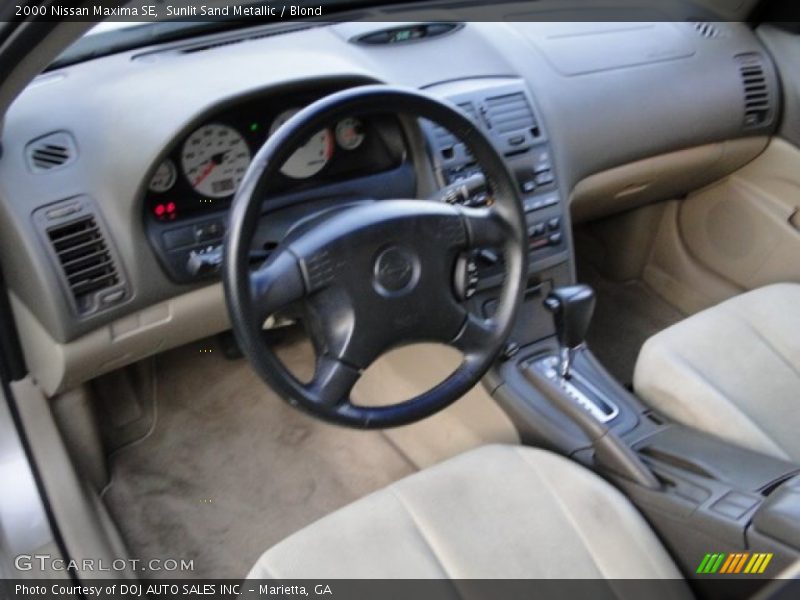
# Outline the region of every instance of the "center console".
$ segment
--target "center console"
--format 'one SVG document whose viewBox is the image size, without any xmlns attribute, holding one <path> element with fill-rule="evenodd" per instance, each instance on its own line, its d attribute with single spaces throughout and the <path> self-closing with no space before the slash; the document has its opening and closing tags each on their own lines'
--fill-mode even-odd
<svg viewBox="0 0 800 600">
<path fill-rule="evenodd" d="M 635 396 L 616 382 L 594 358 L 583 341 L 593 310 L 593 291 L 585 285 L 561 287 L 539 297 L 540 307 L 552 314 L 553 336 L 525 346 L 497 367 L 490 382 L 494 396 L 516 422 L 526 443 L 547 447 L 574 458 L 597 471 L 623 490 L 664 541 L 686 576 L 704 593 L 709 593 L 715 577 L 730 574 L 746 575 L 750 583 L 739 587 L 727 597 L 747 597 L 766 579 L 772 578 L 800 558 L 800 465 L 745 449 L 683 425 L 672 423 L 646 408 Z"/>
<path fill-rule="evenodd" d="M 524 207 L 529 241 L 529 270 L 532 280 L 552 267 L 569 263 L 568 227 L 564 201 L 559 191 L 557 174 L 548 137 L 533 98 L 522 80 L 492 78 L 454 81 L 432 86 L 426 90 L 453 103 L 484 132 L 504 159 L 516 181 Z M 433 123 L 423 123 L 438 183 L 443 186 L 456 184 L 480 173 L 480 169 L 464 143 L 451 132 Z M 492 252 L 484 251 L 475 255 L 478 284 L 475 291 L 485 314 L 493 309 L 491 290 L 496 287 L 503 275 L 502 257 Z M 461 203 L 473 206 L 486 202 L 486 194 L 476 193 L 470 197 L 457 199 Z"/>
</svg>

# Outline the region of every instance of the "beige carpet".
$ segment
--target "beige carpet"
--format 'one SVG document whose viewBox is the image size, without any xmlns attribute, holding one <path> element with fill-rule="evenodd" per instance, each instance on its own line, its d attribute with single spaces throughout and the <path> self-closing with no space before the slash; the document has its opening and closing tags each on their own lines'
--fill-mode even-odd
<svg viewBox="0 0 800 600">
<path fill-rule="evenodd" d="M 194 559 L 194 577 L 244 577 L 262 551 L 293 532 L 332 511 L 414 471 L 411 465 L 380 432 L 359 432 L 326 425 L 289 407 L 261 382 L 245 360 L 227 361 L 212 341 L 204 341 L 166 353 L 157 358 L 157 419 L 150 436 L 115 453 L 112 463 L 112 482 L 104 497 L 135 559 L 165 558 Z M 283 346 L 282 355 L 288 363 L 309 365 L 307 350 L 294 341 Z"/>
<path fill-rule="evenodd" d="M 597 271 L 585 264 L 579 264 L 579 281 L 590 285 L 595 289 L 597 300 L 596 309 L 587 336 L 588 345 L 603 365 L 623 384 L 627 385 L 632 382 L 635 364 L 642 346 L 649 337 L 683 319 L 684 315 L 664 300 L 640 280 L 617 282 L 602 277 Z"/>
</svg>

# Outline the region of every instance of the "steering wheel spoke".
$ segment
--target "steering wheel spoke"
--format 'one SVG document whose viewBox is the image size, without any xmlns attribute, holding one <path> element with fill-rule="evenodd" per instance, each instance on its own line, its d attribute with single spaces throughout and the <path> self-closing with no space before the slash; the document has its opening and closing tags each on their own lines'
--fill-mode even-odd
<svg viewBox="0 0 800 600">
<path fill-rule="evenodd" d="M 494 208 L 471 208 L 461 207 L 460 211 L 465 223 L 467 231 L 467 247 L 473 249 L 499 247 L 505 245 L 512 233 L 510 228 L 506 222 Z"/>
<path fill-rule="evenodd" d="M 315 373 L 311 381 L 304 386 L 309 393 L 313 397 L 315 402 L 327 408 L 333 408 L 349 403 L 350 395 L 361 375 L 360 370 L 347 364 L 340 360 L 323 354 L 317 360 Z"/>
<path fill-rule="evenodd" d="M 498 330 L 496 325 L 493 321 L 481 319 L 472 314 L 468 314 L 467 318 L 463 326 L 457 335 L 450 343 L 450 345 L 462 352 L 468 362 L 476 355 L 482 355 L 486 347 L 491 345 L 498 334 Z"/>
<path fill-rule="evenodd" d="M 304 282 L 298 261 L 292 253 L 284 250 L 279 252 L 250 275 L 251 295 L 255 315 L 260 324 L 276 311 L 295 301 L 302 299 L 306 294 Z"/>
</svg>

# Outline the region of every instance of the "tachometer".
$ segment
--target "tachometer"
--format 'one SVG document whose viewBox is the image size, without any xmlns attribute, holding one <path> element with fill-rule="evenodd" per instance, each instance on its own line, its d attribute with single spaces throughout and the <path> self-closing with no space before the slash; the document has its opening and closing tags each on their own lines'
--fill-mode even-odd
<svg viewBox="0 0 800 600">
<path fill-rule="evenodd" d="M 328 162 L 332 156 L 334 148 L 333 134 L 326 128 L 313 135 L 307 143 L 296 150 L 281 168 L 282 174 L 295 179 L 306 179 L 318 173 Z M 289 109 L 280 114 L 271 125 L 269 135 L 273 134 L 283 124 L 299 111 L 299 109 Z"/>
<path fill-rule="evenodd" d="M 174 162 L 170 159 L 165 159 L 156 170 L 152 177 L 148 187 L 150 191 L 157 193 L 163 193 L 169 190 L 175 183 L 177 179 L 177 169 Z"/>
<path fill-rule="evenodd" d="M 236 191 L 249 165 L 251 158 L 250 149 L 241 134 L 230 126 L 219 124 L 210 124 L 201 127 L 188 137 L 183 147 L 181 158 L 183 173 L 197 193 L 207 197 L 219 198 L 231 195 Z"/>
<path fill-rule="evenodd" d="M 336 125 L 335 132 L 336 140 L 339 145 L 346 150 L 353 150 L 359 147 L 363 142 L 365 138 L 363 123 L 357 118 L 350 117 L 342 120 Z"/>
</svg>

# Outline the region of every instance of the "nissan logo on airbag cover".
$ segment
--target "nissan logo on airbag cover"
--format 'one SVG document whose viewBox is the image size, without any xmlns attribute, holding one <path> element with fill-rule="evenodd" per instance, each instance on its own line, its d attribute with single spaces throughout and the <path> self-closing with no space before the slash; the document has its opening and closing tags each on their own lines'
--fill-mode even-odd
<svg viewBox="0 0 800 600">
<path fill-rule="evenodd" d="M 419 279 L 419 262 L 416 256 L 407 249 L 396 246 L 391 246 L 380 253 L 375 262 L 373 283 L 377 292 L 385 296 L 396 296 L 412 290 Z"/>
</svg>

